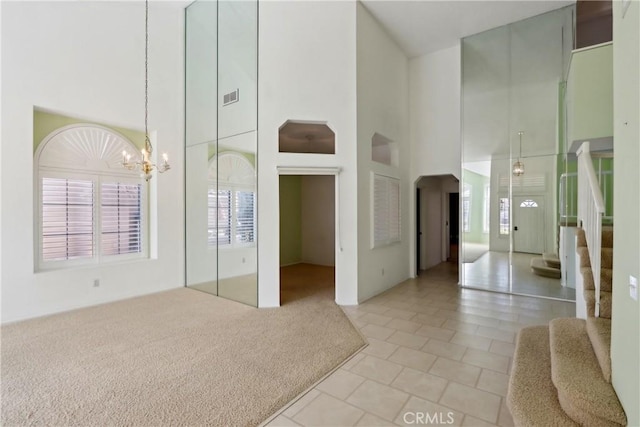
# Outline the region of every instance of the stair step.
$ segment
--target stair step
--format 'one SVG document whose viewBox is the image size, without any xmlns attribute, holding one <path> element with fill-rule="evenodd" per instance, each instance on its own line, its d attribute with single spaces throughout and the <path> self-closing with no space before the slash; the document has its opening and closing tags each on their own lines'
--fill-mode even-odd
<svg viewBox="0 0 640 427">
<path fill-rule="evenodd" d="M 601 268 L 600 281 L 600 287 L 601 291 L 612 292 L 612 269 L 606 268 Z M 591 267 L 581 267 L 580 271 L 583 277 L 583 286 L 585 290 L 595 290 L 595 285 L 593 279 L 593 275 Z"/>
<path fill-rule="evenodd" d="M 557 391 L 551 379 L 551 364 L 549 330 L 548 326 L 534 326 L 521 329 L 517 337 L 507 396 L 507 403 L 516 426 L 578 426 L 563 410 L 557 398 Z"/>
<path fill-rule="evenodd" d="M 533 273 L 544 277 L 557 278 L 561 278 L 561 270 L 557 268 L 553 268 L 546 265 L 542 257 L 536 257 L 531 259 L 530 264 L 531 269 Z"/>
<path fill-rule="evenodd" d="M 588 317 L 586 320 L 586 329 L 592 345 L 593 349 L 598 361 L 605 379 L 609 383 L 611 383 L 611 361 L 610 354 L 611 332 L 611 320 L 601 317 L 597 318 L 593 317 Z"/>
<path fill-rule="evenodd" d="M 600 311 L 599 315 L 604 318 L 611 319 L 612 315 L 612 293 L 605 291 L 601 291 L 600 296 Z M 595 290 L 584 290 L 583 292 L 587 307 L 587 317 L 594 317 L 595 313 Z"/>
<path fill-rule="evenodd" d="M 606 381 L 603 375 L 586 330 L 586 321 L 582 319 L 570 318 L 561 318 L 550 321 L 549 326 L 552 381 L 557 390 L 559 402 L 564 411 L 573 419 L 583 426 L 614 426 L 627 424 L 626 416 L 623 409 L 611 384 Z"/>
<path fill-rule="evenodd" d="M 613 248 L 601 248 L 601 267 L 611 269 L 613 262 Z M 576 250 L 580 258 L 580 267 L 591 267 L 588 249 L 587 250 L 587 246 L 577 247 Z"/>
<path fill-rule="evenodd" d="M 549 267 L 559 269 L 561 268 L 561 262 L 559 258 L 556 254 L 550 253 L 541 254 L 545 264 Z"/>
<path fill-rule="evenodd" d="M 613 226 L 602 226 L 602 233 L 601 246 L 604 248 L 613 248 Z M 577 228 L 576 234 L 577 236 L 577 247 L 582 247 L 587 246 L 585 234 L 583 228 Z"/>
</svg>

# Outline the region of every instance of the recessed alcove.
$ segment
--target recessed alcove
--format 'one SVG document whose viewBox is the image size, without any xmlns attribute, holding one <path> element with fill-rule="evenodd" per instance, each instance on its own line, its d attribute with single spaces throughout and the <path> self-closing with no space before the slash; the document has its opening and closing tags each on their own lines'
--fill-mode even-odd
<svg viewBox="0 0 640 427">
<path fill-rule="evenodd" d="M 397 143 L 386 137 L 376 132 L 372 137 L 371 144 L 372 161 L 396 167 L 399 167 L 399 156 Z"/>
<path fill-rule="evenodd" d="M 279 129 L 279 152 L 329 154 L 335 154 L 335 134 L 328 125 L 324 122 L 303 121 L 287 120 Z"/>
</svg>

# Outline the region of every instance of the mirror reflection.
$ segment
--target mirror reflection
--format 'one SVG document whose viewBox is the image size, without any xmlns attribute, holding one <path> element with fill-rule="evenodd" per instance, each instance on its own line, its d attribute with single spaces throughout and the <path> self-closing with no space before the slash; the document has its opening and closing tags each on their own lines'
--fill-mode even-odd
<svg viewBox="0 0 640 427">
<path fill-rule="evenodd" d="M 186 44 L 186 178 L 186 286 L 257 307 L 256 159 L 257 149 L 257 2 L 253 1 L 196 1 L 187 8 Z"/>
<path fill-rule="evenodd" d="M 573 6 L 571 6 L 463 39 L 463 166 L 460 190 L 461 232 L 461 281 L 463 286 L 520 294 L 575 300 L 575 290 L 563 281 L 559 252 L 561 230 L 559 189 L 561 177 L 566 170 L 564 134 L 564 85 L 573 36 L 572 20 Z"/>
</svg>

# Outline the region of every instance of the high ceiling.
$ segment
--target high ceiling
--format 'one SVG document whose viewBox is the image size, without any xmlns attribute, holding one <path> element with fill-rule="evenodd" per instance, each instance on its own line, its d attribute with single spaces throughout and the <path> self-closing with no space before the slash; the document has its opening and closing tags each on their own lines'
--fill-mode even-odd
<svg viewBox="0 0 640 427">
<path fill-rule="evenodd" d="M 383 26 L 409 57 L 419 56 L 455 45 L 459 39 L 474 34 L 533 16 L 571 4 L 576 1 L 560 0 L 493 1 L 445 0 L 424 1 L 386 0 L 361 0 L 364 5 Z"/>
</svg>

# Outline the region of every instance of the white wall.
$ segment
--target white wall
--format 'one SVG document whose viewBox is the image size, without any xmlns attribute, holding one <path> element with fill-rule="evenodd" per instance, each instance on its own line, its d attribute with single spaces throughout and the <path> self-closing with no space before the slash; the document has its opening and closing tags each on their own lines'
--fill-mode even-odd
<svg viewBox="0 0 640 427">
<path fill-rule="evenodd" d="M 259 101 L 258 210 L 259 306 L 264 307 L 279 306 L 279 210 L 277 166 L 314 166 L 341 167 L 342 171 L 337 178 L 339 188 L 338 221 L 339 234 L 336 243 L 336 300 L 339 304 L 357 304 L 358 262 L 357 206 L 356 137 L 356 4 L 352 2 L 326 2 L 320 1 L 286 2 L 270 1 L 259 4 Z M 278 129 L 287 119 L 326 121 L 336 135 L 336 155 L 278 153 Z"/>
<path fill-rule="evenodd" d="M 335 266 L 335 193 L 334 176 L 326 175 L 310 175 L 301 177 L 301 214 L 302 262 L 320 265 Z"/>
<path fill-rule="evenodd" d="M 458 178 L 460 177 L 461 144 L 460 127 L 460 90 L 461 80 L 460 71 L 461 67 L 460 46 L 456 46 L 419 57 L 413 58 L 409 61 L 411 139 L 412 143 L 411 169 L 414 180 L 421 176 L 451 174 Z"/>
<path fill-rule="evenodd" d="M 357 8 L 357 94 L 358 110 L 357 114 L 358 134 L 358 278 L 358 300 L 363 301 L 409 278 L 409 246 L 410 242 L 409 211 L 409 201 L 415 198 L 413 186 L 409 184 L 409 161 L 411 147 L 409 141 L 409 114 L 408 59 L 377 22 L 359 2 Z M 378 248 L 371 249 L 371 172 L 401 179 L 401 242 Z M 395 142 L 399 152 L 399 167 L 393 167 L 372 161 L 372 138 L 376 132 Z"/>
<path fill-rule="evenodd" d="M 151 216 L 151 228 L 158 233 L 152 239 L 152 259 L 116 264 L 34 273 L 33 128 L 33 107 L 38 106 L 73 116 L 140 130 L 143 125 L 144 97 L 144 2 L 2 2 L 2 9 L 2 205 L 13 207 L 2 212 L 2 322 L 12 321 L 178 287 L 184 283 L 183 128 L 183 41 L 184 5 L 166 2 L 154 2 L 150 5 L 149 112 L 149 128 L 158 132 L 155 154 L 168 151 L 173 168 L 170 172 L 154 177 L 151 184 L 151 203 L 158 208 Z M 102 280 L 100 287 L 93 287 L 94 278 Z"/>
<path fill-rule="evenodd" d="M 611 339 L 612 382 L 626 413 L 628 426 L 640 426 L 640 364 L 640 302 L 631 298 L 629 294 L 629 275 L 640 278 L 640 174 L 638 167 L 640 160 L 640 92 L 640 2 L 631 1 L 623 19 L 621 9 L 623 2 L 614 1 L 613 5 L 614 27 L 613 65 L 614 73 L 614 154 L 615 158 L 614 205 L 615 224 L 614 232 L 613 288 Z"/>
<path fill-rule="evenodd" d="M 460 103 L 461 91 L 461 61 L 460 44 L 456 46 L 411 59 L 409 63 L 409 96 L 411 156 L 410 161 L 410 181 L 414 184 L 421 176 L 440 175 L 452 175 L 460 179 L 461 143 L 461 107 Z M 411 236 L 415 236 L 415 197 L 410 197 L 409 231 Z M 409 259 L 411 276 L 415 271 L 415 239 L 411 239 Z"/>
</svg>

